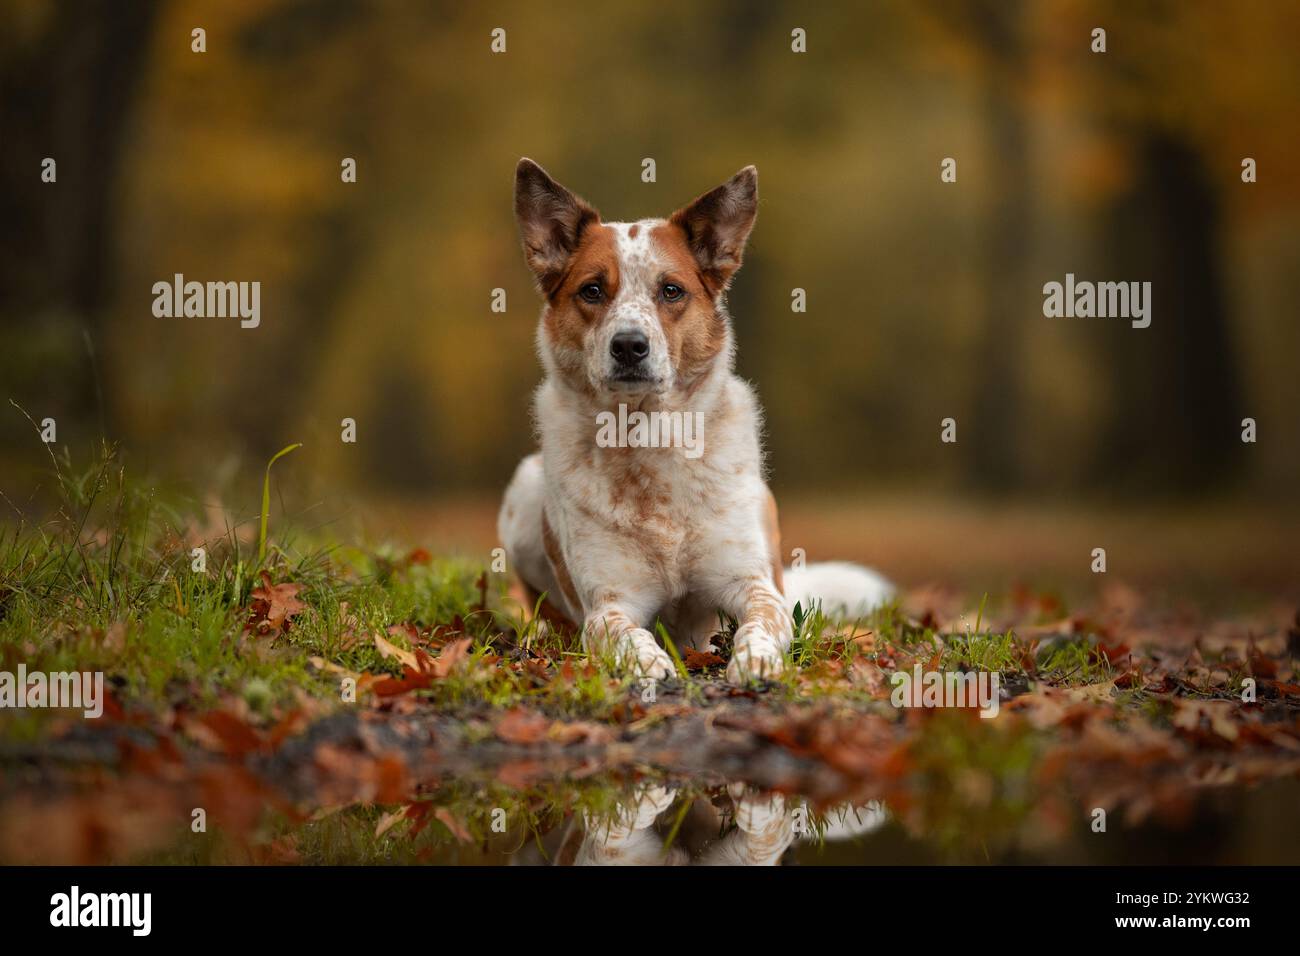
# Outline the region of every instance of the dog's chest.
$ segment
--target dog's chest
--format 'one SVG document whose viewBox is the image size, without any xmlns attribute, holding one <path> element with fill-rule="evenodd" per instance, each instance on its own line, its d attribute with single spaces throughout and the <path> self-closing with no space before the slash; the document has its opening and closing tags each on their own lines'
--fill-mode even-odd
<svg viewBox="0 0 1300 956">
<path fill-rule="evenodd" d="M 581 513 L 576 525 L 597 525 L 623 543 L 621 547 L 638 552 L 652 565 L 685 568 L 692 560 L 692 543 L 717 532 L 719 523 L 729 523 L 735 508 L 734 491 L 711 455 L 694 461 L 684 457 L 679 449 L 597 448 L 561 467 L 560 503 L 567 511 Z"/>
<path fill-rule="evenodd" d="M 537 410 L 548 482 L 548 510 L 558 511 L 566 548 L 589 553 L 612 550 L 659 576 L 673 593 L 685 585 L 703 552 L 717 551 L 710 543 L 751 538 L 749 526 L 761 521 L 755 494 L 763 489 L 756 417 L 748 400 L 749 392 L 737 384 L 738 396 L 715 403 L 703 417 L 706 424 L 698 456 L 681 447 L 604 446 L 592 443 L 592 417 L 568 412 L 545 387 L 539 395 Z"/>
<path fill-rule="evenodd" d="M 707 518 L 706 497 L 714 483 L 712 469 L 704 462 L 688 462 L 675 450 L 655 450 L 628 448 L 596 449 L 583 482 L 591 496 L 613 523 L 629 533 L 660 541 L 665 548 L 674 548 L 680 545 L 688 528 Z"/>
</svg>

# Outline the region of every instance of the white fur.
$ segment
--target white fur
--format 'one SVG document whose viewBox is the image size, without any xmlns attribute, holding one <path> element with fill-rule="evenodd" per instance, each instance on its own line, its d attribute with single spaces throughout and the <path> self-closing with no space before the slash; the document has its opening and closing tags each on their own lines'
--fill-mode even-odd
<svg viewBox="0 0 1300 956">
<path fill-rule="evenodd" d="M 648 630 L 659 616 L 679 644 L 704 648 L 716 629 L 719 609 L 740 621 L 727 674 L 731 681 L 779 674 L 792 634 L 788 603 L 773 579 L 765 519 L 769 499 L 760 444 L 761 414 L 751 387 L 734 375 L 729 319 L 723 350 L 695 382 L 680 381 L 670 359 L 655 303 L 661 275 L 671 265 L 650 239 L 657 220 L 646 220 L 632 237 L 631 224 L 615 223 L 620 285 L 602 321 L 586 330 L 581 351 L 554 347 L 541 325 L 536 341 L 546 377 L 535 395 L 534 414 L 542 451 L 521 463 L 505 495 L 498 527 L 511 567 L 581 627 L 587 652 L 608 652 L 644 675 L 661 678 L 674 674 L 674 663 Z M 677 448 L 609 449 L 596 445 L 596 414 L 616 408 L 621 401 L 636 410 L 703 413 L 703 450 L 696 458 Z M 811 567 L 795 574 L 797 597 L 806 601 L 805 584 L 830 587 L 823 600 L 858 613 L 883 599 L 889 585 L 871 572 L 848 565 L 832 565 L 833 572 Z M 651 340 L 647 363 L 657 381 L 631 389 L 610 387 L 609 341 L 615 333 L 632 329 L 644 331 Z M 568 601 L 542 543 L 543 513 L 556 539 L 577 597 Z M 615 466 L 634 459 L 643 487 L 628 487 L 627 469 Z M 591 392 L 569 385 L 578 370 L 585 372 Z M 721 294 L 714 306 L 726 318 Z"/>
<path fill-rule="evenodd" d="M 832 807 L 824 816 L 820 833 L 807 832 L 802 835 L 796 832 L 796 810 L 808 808 L 789 805 L 783 796 L 775 793 L 765 796 L 737 783 L 727 787 L 732 801 L 735 827 L 705 848 L 694 862 L 680 846 L 672 846 L 666 854 L 661 835 L 653 829 L 658 818 L 672 805 L 677 794 L 670 788 L 644 785 L 632 793 L 610 819 L 597 819 L 583 812 L 584 833 L 574 865 L 598 866 L 643 865 L 766 866 L 778 865 L 787 849 L 797 841 L 805 843 L 833 842 L 858 838 L 885 825 L 889 813 L 882 803 L 873 801 L 859 808 L 847 803 Z"/>
<path fill-rule="evenodd" d="M 792 611 L 797 602 L 801 602 L 805 610 L 811 609 L 815 602 L 820 601 L 822 610 L 828 617 L 860 618 L 893 598 L 895 590 L 892 584 L 877 572 L 849 562 L 823 562 L 806 565 L 801 568 L 787 568 L 784 573 L 784 588 L 787 607 Z"/>
</svg>

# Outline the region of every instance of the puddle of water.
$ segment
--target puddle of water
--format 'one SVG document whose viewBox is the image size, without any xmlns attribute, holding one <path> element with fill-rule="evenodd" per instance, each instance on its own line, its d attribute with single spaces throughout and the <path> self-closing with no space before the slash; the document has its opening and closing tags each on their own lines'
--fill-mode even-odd
<svg viewBox="0 0 1300 956">
<path fill-rule="evenodd" d="M 1249 763 L 1240 772 L 1207 774 L 1206 763 L 1173 758 L 1139 773 L 1114 760 L 1049 764 L 1039 759 L 1027 724 L 1009 723 L 995 733 L 970 714 L 935 716 L 912 728 L 861 713 L 851 720 L 813 722 L 809 711 L 778 725 L 788 739 L 777 746 L 758 715 L 735 705 L 692 713 L 624 740 L 583 744 L 510 744 L 487 720 L 414 713 L 329 717 L 270 751 L 235 758 L 205 751 L 186 758 L 139 728 L 121 724 L 108 734 L 61 737 L 60 762 L 49 749 L 10 747 L 12 774 L 0 773 L 0 860 L 11 863 L 679 865 L 1142 864 L 1300 864 L 1300 780 L 1293 775 L 1247 787 Z M 1107 828 L 1095 833 L 1093 801 L 1106 802 Z M 907 761 L 892 758 L 907 731 Z M 208 826 L 200 833 L 191 826 L 198 807 Z"/>
<path fill-rule="evenodd" d="M 999 829 L 989 827 L 986 813 L 919 832 L 879 800 L 817 809 L 800 797 L 759 791 L 738 783 L 711 785 L 587 780 L 524 795 L 518 804 L 497 806 L 500 795 L 478 785 L 435 791 L 416 818 L 404 817 L 358 859 L 349 856 L 385 819 L 380 811 L 355 807 L 306 827 L 297 840 L 302 862 L 425 863 L 439 865 L 811 865 L 1287 863 L 1300 862 L 1300 828 L 1293 811 L 1300 794 L 1300 784 L 1289 780 L 1250 791 L 1229 791 L 1201 803 L 1191 818 L 1174 823 L 1153 818 L 1132 829 L 1116 821 L 1106 833 L 1094 833 L 1085 824 L 1064 833 L 1037 833 L 1031 820 Z"/>
</svg>

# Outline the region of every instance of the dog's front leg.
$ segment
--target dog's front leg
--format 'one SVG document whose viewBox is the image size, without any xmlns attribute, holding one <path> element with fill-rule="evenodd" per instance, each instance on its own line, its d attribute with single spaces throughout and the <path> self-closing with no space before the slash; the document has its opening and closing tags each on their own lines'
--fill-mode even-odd
<svg viewBox="0 0 1300 956">
<path fill-rule="evenodd" d="M 620 668 L 656 679 L 667 679 L 675 673 L 673 661 L 648 630 L 637 622 L 652 612 L 638 606 L 634 600 L 611 592 L 604 595 L 586 617 L 583 629 L 583 646 L 589 656 L 611 656 Z"/>
<path fill-rule="evenodd" d="M 574 865 L 652 865 L 660 863 L 684 864 L 690 859 L 680 847 L 671 847 L 671 856 L 665 849 L 662 838 L 652 829 L 656 820 L 675 800 L 675 791 L 666 787 L 644 785 L 634 792 L 629 803 L 615 806 L 611 817 L 605 817 L 586 810 L 581 813 L 585 831 Z"/>
<path fill-rule="evenodd" d="M 742 683 L 751 678 L 775 678 L 783 672 L 784 653 L 793 639 L 792 622 L 786 609 L 783 597 L 769 577 L 756 577 L 733 585 L 733 611 L 740 622 L 733 641 L 733 653 L 727 669 L 727 679 L 733 683 Z"/>
<path fill-rule="evenodd" d="M 727 787 L 735 806 L 734 819 L 736 828 L 707 849 L 700 860 L 701 865 L 777 865 L 785 851 L 794 841 L 796 835 L 794 812 L 786 806 L 785 798 L 775 793 L 765 797 L 741 784 Z"/>
</svg>

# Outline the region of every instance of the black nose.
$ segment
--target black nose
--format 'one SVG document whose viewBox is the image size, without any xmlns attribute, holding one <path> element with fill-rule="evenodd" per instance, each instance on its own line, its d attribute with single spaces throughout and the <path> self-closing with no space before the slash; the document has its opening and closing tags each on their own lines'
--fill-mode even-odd
<svg viewBox="0 0 1300 956">
<path fill-rule="evenodd" d="M 611 341 L 610 348 L 611 355 L 620 366 L 631 367 L 637 365 L 649 355 L 649 342 L 647 336 L 640 332 L 623 332 L 615 335 Z"/>
</svg>

